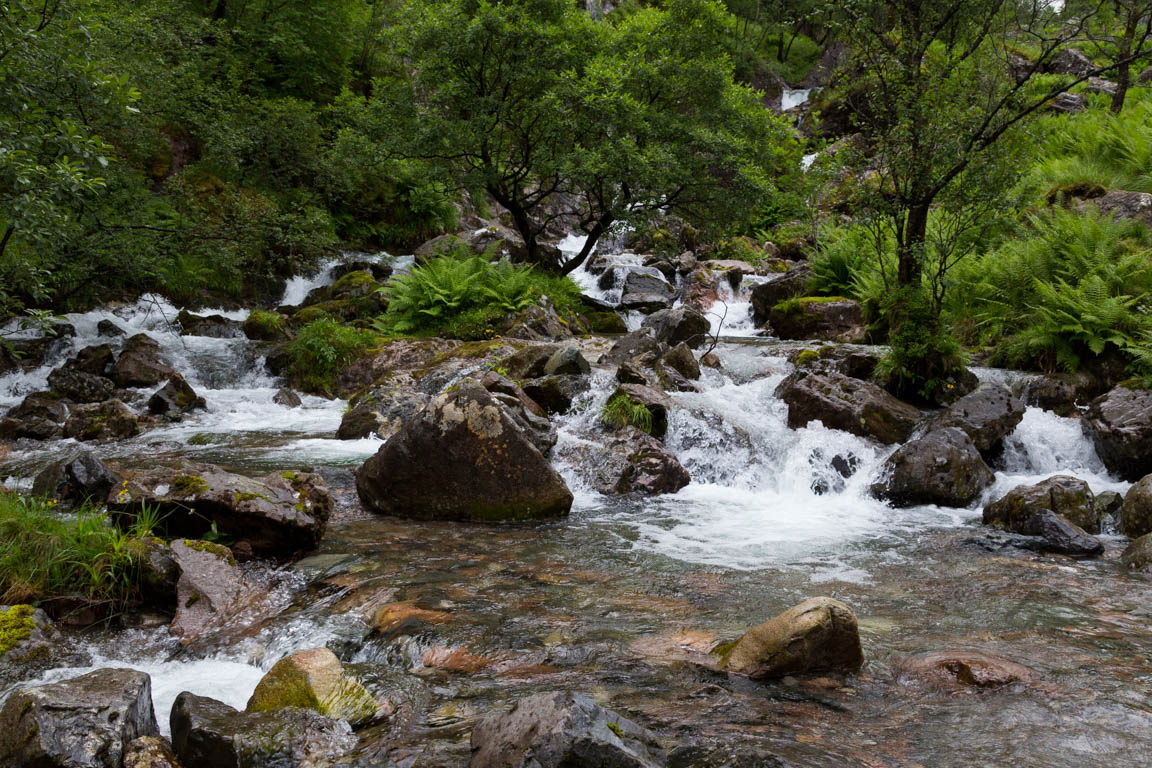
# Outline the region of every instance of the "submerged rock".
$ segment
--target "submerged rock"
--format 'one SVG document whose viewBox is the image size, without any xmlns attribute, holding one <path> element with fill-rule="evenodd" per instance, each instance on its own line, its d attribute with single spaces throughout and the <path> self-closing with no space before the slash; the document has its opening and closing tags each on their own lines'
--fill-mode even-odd
<svg viewBox="0 0 1152 768">
<path fill-rule="evenodd" d="M 329 717 L 346 720 L 354 727 L 376 719 L 380 706 L 359 682 L 347 675 L 335 653 L 325 648 L 298 651 L 278 661 L 261 680 L 247 703 L 246 712 L 266 712 L 292 707 L 312 710 Z"/>
<path fill-rule="evenodd" d="M 175 536 L 202 537 L 214 523 L 218 531 L 247 543 L 258 556 L 285 556 L 315 548 L 320 540 L 332 510 L 332 500 L 326 485 L 318 475 L 301 472 L 274 473 L 262 478 L 252 478 L 227 472 L 215 466 L 186 464 L 174 469 L 165 468 L 141 472 L 124 472 L 127 485 L 110 493 L 106 501 L 120 523 L 128 524 L 145 504 L 164 515 L 164 525 Z"/>
<path fill-rule="evenodd" d="M 150 680 L 147 674 L 129 669 L 101 669 L 72 679 L 38 687 L 20 689 L 10 696 L 0 714 L 0 765 L 52 768 L 121 768 L 127 744 L 140 737 L 158 733 L 152 705 Z"/>
<path fill-rule="evenodd" d="M 1104 553 L 1104 545 L 1100 540 L 1089 534 L 1080 527 L 1049 510 L 1040 510 L 1032 516 L 1029 527 L 1043 544 L 1035 548 L 1042 551 L 1053 552 L 1077 558 L 1096 557 Z"/>
<path fill-rule="evenodd" d="M 1135 539 L 1152 532 L 1152 473 L 1144 477 L 1129 489 L 1124 498 L 1122 509 L 1120 530 L 1124 535 Z"/>
<path fill-rule="evenodd" d="M 159 343 L 145 334 L 138 334 L 127 339 L 124 347 L 112 370 L 112 378 L 117 386 L 127 388 L 155 386 L 165 381 L 175 372 L 164 360 L 164 355 Z"/>
<path fill-rule="evenodd" d="M 491 393 L 475 380 L 467 380 L 453 390 L 445 393 L 408 421 L 363 465 L 357 476 L 357 489 L 364 506 L 379 513 L 422 519 L 496 521 L 550 519 L 567 515 L 574 498 L 563 480 Z"/>
<path fill-rule="evenodd" d="M 775 395 L 789 405 L 788 426 L 794 429 L 806 426 L 813 421 L 820 421 L 827 427 L 842 430 L 887 444 L 902 442 L 908 438 L 922 416 L 918 409 L 897 399 L 876 385 L 835 372 L 814 372 L 799 370 L 790 375 L 777 387 Z"/>
<path fill-rule="evenodd" d="M 881 469 L 881 479 L 870 488 L 876 497 L 903 507 L 928 504 L 963 508 L 976 499 L 994 480 L 993 472 L 985 463 L 968 435 L 954 426 L 935 430 L 902 446 L 886 460 Z"/>
<path fill-rule="evenodd" d="M 931 425 L 935 428 L 956 427 L 965 432 L 972 440 L 976 447 L 985 458 L 992 458 L 1001 451 L 1003 438 L 1012 432 L 1022 419 L 1025 411 L 1024 405 L 1007 387 L 997 383 L 983 383 L 975 390 L 950 405 Z"/>
<path fill-rule="evenodd" d="M 181 335 L 198 336 L 226 339 L 245 337 L 241 321 L 231 320 L 219 314 L 207 315 L 196 315 L 186 310 L 181 310 L 177 316 L 177 323 L 181 326 Z"/>
<path fill-rule="evenodd" d="M 242 713 L 219 701 L 185 692 L 177 696 L 170 718 L 173 749 L 185 768 L 209 768 L 239 766 L 260 766 L 270 768 L 318 768 L 337 760 L 356 747 L 356 739 L 346 722 L 321 715 L 311 710 L 290 707 L 272 712 Z"/>
<path fill-rule="evenodd" d="M 473 729 L 471 740 L 472 754 L 469 768 L 574 768 L 578 766 L 601 766 L 615 768 L 659 768 L 664 765 L 665 751 L 657 736 L 628 719 L 599 705 L 584 695 L 570 692 L 536 694 L 519 700 L 510 712 L 499 712 L 489 715 Z"/>
<path fill-rule="evenodd" d="M 1091 533 L 1099 533 L 1099 522 L 1094 503 L 1094 496 L 1086 482 L 1070 476 L 1057 475 L 1034 485 L 1016 487 L 998 500 L 986 506 L 983 513 L 984 524 L 1002 527 L 1014 532 L 1029 535 L 1037 535 L 1038 521 L 1034 519 L 1036 514 L 1044 510 L 1049 510 Z"/>
<path fill-rule="evenodd" d="M 1132 389 L 1120 386 L 1092 401 L 1082 421 L 1084 428 L 1109 471 L 1128 481 L 1136 481 L 1152 472 L 1152 390 Z"/>
<path fill-rule="evenodd" d="M 121 480 L 119 476 L 105 464 L 88 451 L 84 451 L 74 458 L 54 463 L 36 475 L 32 493 L 41 497 L 80 502 L 90 498 L 103 502 L 112 490 L 119 487 Z"/>
<path fill-rule="evenodd" d="M 1033 680 L 1034 674 L 1027 667 L 996 656 L 974 651 L 950 651 L 923 655 L 904 660 L 900 666 L 902 674 L 917 678 L 935 687 L 961 689 L 996 689 Z"/>
<path fill-rule="evenodd" d="M 295 391 L 287 387 L 282 387 L 274 394 L 273 399 L 274 403 L 290 409 L 294 409 L 302 406 L 302 399 Z"/>
<path fill-rule="evenodd" d="M 756 679 L 774 679 L 792 675 L 834 671 L 854 672 L 864 663 L 856 616 L 846 604 L 826 597 L 817 597 L 808 600 L 751 629 L 733 644 L 718 649 L 722 668 L 730 672 Z"/>
<path fill-rule="evenodd" d="M 72 410 L 69 418 L 64 427 L 64 436 L 81 441 L 124 439 L 137 435 L 140 431 L 138 418 L 134 412 L 118 399 L 113 399 L 97 404 L 78 406 Z"/>
<path fill-rule="evenodd" d="M 153 394 L 148 401 L 149 412 L 156 415 L 175 416 L 197 409 L 205 409 L 207 406 L 204 398 L 198 395 L 181 374 L 176 373 L 171 376 L 162 388 Z"/>
</svg>

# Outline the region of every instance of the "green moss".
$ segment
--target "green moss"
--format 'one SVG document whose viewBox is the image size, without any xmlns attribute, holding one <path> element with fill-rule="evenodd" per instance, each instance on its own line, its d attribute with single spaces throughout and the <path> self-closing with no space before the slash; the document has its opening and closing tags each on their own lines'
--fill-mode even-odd
<svg viewBox="0 0 1152 768">
<path fill-rule="evenodd" d="M 242 325 L 242 330 L 248 338 L 256 340 L 274 340 L 283 336 L 285 327 L 284 318 L 279 314 L 258 309 L 253 309 Z"/>
<path fill-rule="evenodd" d="M 267 501 L 271 501 L 266 495 L 257 493 L 247 493 L 239 492 L 235 494 L 235 501 L 238 503 L 249 500 L 260 499 Z"/>
<path fill-rule="evenodd" d="M 814 362 L 820 359 L 820 354 L 817 350 L 811 349 L 805 349 L 798 354 L 795 359 L 795 366 L 804 366 Z"/>
<path fill-rule="evenodd" d="M 622 730 L 618 724 L 613 722 L 608 722 L 607 726 L 617 737 L 623 739 L 624 735 Z"/>
<path fill-rule="evenodd" d="M 212 444 L 214 441 L 214 436 L 210 433 L 197 433 L 187 440 L 189 445 L 198 446 L 202 446 Z"/>
<path fill-rule="evenodd" d="M 21 642 L 29 637 L 36 627 L 34 620 L 35 609 L 28 605 L 17 605 L 9 607 L 6 611 L 0 611 L 0 657 L 14 648 Z"/>
<path fill-rule="evenodd" d="M 318 304 L 301 309 L 291 316 L 290 323 L 294 326 L 305 326 L 317 321 L 330 318 L 326 305 Z"/>
<path fill-rule="evenodd" d="M 772 311 L 788 315 L 793 315 L 803 312 L 808 306 L 827 303 L 849 301 L 845 298 L 840 296 L 808 296 L 806 297 L 795 297 L 779 302 L 774 306 Z"/>
<path fill-rule="evenodd" d="M 197 475 L 181 474 L 175 477 L 172 484 L 172 494 L 180 496 L 195 496 L 210 490 L 209 484 Z"/>
<path fill-rule="evenodd" d="M 332 287 L 332 295 L 337 296 L 347 294 L 355 296 L 364 296 L 377 290 L 378 284 L 370 272 L 363 270 L 349 273 L 340 278 Z"/>
<path fill-rule="evenodd" d="M 186 547 L 198 552 L 211 554 L 226 561 L 231 565 L 235 565 L 236 561 L 230 550 L 223 545 L 207 541 L 191 539 L 184 539 L 183 542 Z"/>
</svg>

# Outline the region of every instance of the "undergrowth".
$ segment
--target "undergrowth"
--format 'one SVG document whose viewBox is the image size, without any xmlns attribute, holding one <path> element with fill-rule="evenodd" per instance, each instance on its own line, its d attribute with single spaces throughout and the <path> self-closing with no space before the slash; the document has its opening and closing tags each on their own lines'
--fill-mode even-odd
<svg viewBox="0 0 1152 768">
<path fill-rule="evenodd" d="M 629 426 L 633 426 L 646 433 L 651 433 L 653 426 L 653 417 L 651 412 L 645 405 L 634 400 L 626 394 L 620 393 L 614 395 L 606 402 L 601 411 L 601 419 L 614 429 L 622 429 Z"/>
<path fill-rule="evenodd" d="M 372 332 L 346 326 L 331 318 L 321 318 L 310 323 L 300 331 L 288 346 L 291 361 L 288 368 L 292 381 L 301 389 L 312 392 L 325 392 L 331 388 L 340 369 L 368 351 L 378 343 L 378 336 Z"/>
</svg>

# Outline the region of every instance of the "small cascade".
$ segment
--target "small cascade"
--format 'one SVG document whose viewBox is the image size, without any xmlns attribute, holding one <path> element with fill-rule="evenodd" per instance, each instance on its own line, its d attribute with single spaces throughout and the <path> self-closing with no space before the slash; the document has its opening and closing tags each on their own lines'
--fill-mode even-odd
<svg viewBox="0 0 1152 768">
<path fill-rule="evenodd" d="M 794 109 L 807 103 L 811 95 L 820 89 L 815 88 L 793 89 L 786 88 L 782 91 L 780 109 L 784 112 Z"/>
<path fill-rule="evenodd" d="M 707 313 L 711 326 L 710 331 L 714 336 L 727 337 L 754 337 L 764 335 L 755 325 L 751 300 L 751 291 L 758 285 L 768 281 L 773 278 L 751 275 L 745 275 L 737 287 L 733 288 L 728 280 L 722 275 L 717 278 L 718 297 Z"/>
</svg>

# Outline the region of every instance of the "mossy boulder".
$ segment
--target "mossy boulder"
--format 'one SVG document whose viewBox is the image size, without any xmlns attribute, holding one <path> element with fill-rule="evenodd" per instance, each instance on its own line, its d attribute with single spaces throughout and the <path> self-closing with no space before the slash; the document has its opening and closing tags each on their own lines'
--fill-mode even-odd
<svg viewBox="0 0 1152 768">
<path fill-rule="evenodd" d="M 964 507 L 974 501 L 994 480 L 993 472 L 985 463 L 968 435 L 958 428 L 949 427 L 933 431 L 902 446 L 886 460 L 881 470 L 881 479 L 871 487 L 873 495 L 901 507 L 929 504 L 952 507 Z"/>
<path fill-rule="evenodd" d="M 1121 532 L 1125 535 L 1135 539 L 1152 533 L 1152 474 L 1149 474 L 1133 485 L 1125 495 L 1121 515 Z"/>
<path fill-rule="evenodd" d="M 370 271 L 354 271 L 341 277 L 332 285 L 331 294 L 334 298 L 360 298 L 372 295 L 379 289 L 379 284 Z"/>
<path fill-rule="evenodd" d="M 1070 476 L 1056 475 L 1036 484 L 1014 488 L 998 500 L 986 506 L 983 513 L 983 523 L 1027 535 L 1036 535 L 1036 515 L 1044 510 L 1049 510 L 1088 532 L 1099 533 L 1099 520 L 1094 501 L 1094 495 L 1086 482 Z"/>
<path fill-rule="evenodd" d="M 497 521 L 552 519 L 567 515 L 574 498 L 562 479 L 503 404 L 479 382 L 469 379 L 443 394 L 406 422 L 357 473 L 357 491 L 366 508 L 384 514 L 422 519 Z"/>
<path fill-rule="evenodd" d="M 0 658 L 9 663 L 24 663 L 47 653 L 48 645 L 57 634 L 49 618 L 43 611 L 28 605 L 14 605 L 12 606 L 0 606 Z"/>
<path fill-rule="evenodd" d="M 309 709 L 329 717 L 346 720 L 353 726 L 364 724 L 376 718 L 380 706 L 360 683 L 347 675 L 335 654 L 326 647 L 295 652 L 277 662 L 261 680 L 247 703 L 246 712 L 268 712 L 290 707 Z"/>
<path fill-rule="evenodd" d="M 833 371 L 815 371 L 801 368 L 784 379 L 774 393 L 788 405 L 788 426 L 794 429 L 804 427 L 814 421 L 820 421 L 827 427 L 842 430 L 886 444 L 898 443 L 908 439 L 922 416 L 918 409 L 897 399 L 877 385 Z"/>
<path fill-rule="evenodd" d="M 285 336 L 285 318 L 278 313 L 254 308 L 240 326 L 243 332 L 250 340 L 269 341 L 275 341 L 282 340 Z"/>
<path fill-rule="evenodd" d="M 140 432 L 138 416 L 119 399 L 112 399 L 101 403 L 78 406 L 72 410 L 63 432 L 65 437 L 83 441 L 119 439 L 125 439 L 136 435 Z"/>
<path fill-rule="evenodd" d="M 837 297 L 805 297 L 789 299 L 778 304 L 769 312 L 767 322 L 774 335 L 783 339 L 816 339 L 841 342 L 860 342 L 865 339 L 866 329 L 860 304 L 853 300 Z"/>
<path fill-rule="evenodd" d="M 826 597 L 817 597 L 808 600 L 751 629 L 735 642 L 717 649 L 721 667 L 729 672 L 756 679 L 778 679 L 786 676 L 822 672 L 854 672 L 864 663 L 856 616 L 846 604 Z"/>
<path fill-rule="evenodd" d="M 186 310 L 181 310 L 178 314 L 177 319 L 182 335 L 199 336 L 218 338 L 242 338 L 244 334 L 239 321 L 229 319 L 219 314 L 207 315 L 196 315 Z"/>
<path fill-rule="evenodd" d="M 1130 543 L 1121 556 L 1121 562 L 1127 567 L 1134 570 L 1143 570 L 1152 566 L 1152 533 L 1142 536 Z"/>
</svg>

